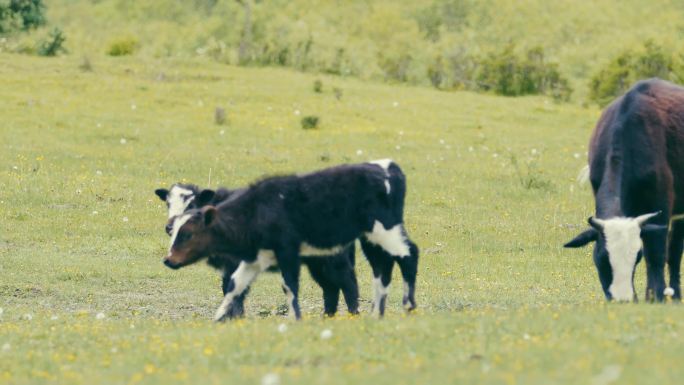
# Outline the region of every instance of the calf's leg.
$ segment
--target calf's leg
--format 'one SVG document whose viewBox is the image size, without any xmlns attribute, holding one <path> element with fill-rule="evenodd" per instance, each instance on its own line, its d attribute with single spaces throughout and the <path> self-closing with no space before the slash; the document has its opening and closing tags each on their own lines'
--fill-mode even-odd
<svg viewBox="0 0 684 385">
<path fill-rule="evenodd" d="M 323 290 L 324 314 L 331 317 L 336 314 L 339 300 L 339 287 L 329 278 L 329 274 L 325 271 L 327 260 L 326 262 L 325 257 L 313 257 L 315 258 L 310 258 L 305 262 L 313 279 Z"/>
<path fill-rule="evenodd" d="M 297 320 L 301 320 L 301 312 L 298 300 L 300 265 L 301 264 L 299 256 L 295 248 L 291 249 L 283 249 L 276 251 L 276 259 L 283 278 L 283 290 L 288 297 L 289 313 Z"/>
<path fill-rule="evenodd" d="M 404 293 L 402 301 L 403 306 L 405 306 L 408 311 L 412 311 L 417 307 L 415 299 L 415 289 L 418 263 L 419 253 L 417 245 L 408 239 L 410 254 L 410 256 L 400 257 L 395 257 L 400 268 L 404 282 Z"/>
<path fill-rule="evenodd" d="M 242 261 L 231 277 L 226 289 L 226 293 L 222 302 L 215 314 L 214 321 L 219 322 L 234 318 L 240 315 L 240 306 L 237 302 L 261 271 L 261 267 L 258 262 L 249 263 Z"/>
<path fill-rule="evenodd" d="M 228 289 L 230 285 L 231 279 L 232 274 L 237 270 L 238 264 L 230 262 L 227 262 L 223 269 L 222 282 L 222 291 L 224 296 L 228 293 Z M 242 293 L 234 298 L 234 309 L 233 311 L 234 317 L 244 317 L 244 302 L 247 295 L 249 291 L 249 286 Z"/>
<path fill-rule="evenodd" d="M 389 285 L 391 281 L 392 270 L 394 265 L 394 261 L 391 255 L 384 251 L 383 248 L 367 240 L 366 237 L 362 237 L 360 241 L 362 249 L 372 269 L 374 278 L 373 283 L 374 293 L 373 308 L 373 312 L 377 312 L 380 317 L 384 316 L 385 308 Z"/>
</svg>

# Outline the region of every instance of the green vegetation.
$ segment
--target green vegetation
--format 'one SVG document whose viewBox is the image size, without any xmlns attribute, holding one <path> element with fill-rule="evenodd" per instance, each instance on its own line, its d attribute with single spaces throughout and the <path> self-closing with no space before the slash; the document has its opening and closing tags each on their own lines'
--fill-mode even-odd
<svg viewBox="0 0 684 385">
<path fill-rule="evenodd" d="M 683 306 L 604 304 L 589 250 L 563 250 L 560 245 L 581 230 L 592 210 L 590 189 L 573 181 L 585 161 L 587 138 L 600 110 L 550 102 L 544 97 L 506 98 L 462 92 L 445 93 L 427 88 L 384 85 L 326 75 L 309 75 L 283 69 L 234 67 L 205 60 L 92 57 L 93 73 L 80 70 L 81 56 L 41 57 L 0 54 L 4 106 L 0 134 L 0 275 L 0 382 L 9 384 L 222 383 L 258 385 L 267 374 L 277 374 L 281 384 L 522 383 L 604 383 L 619 376 L 619 383 L 677 383 L 684 373 L 679 359 L 683 348 L 678 325 L 684 314 Z M 391 286 L 388 317 L 380 322 L 369 315 L 372 277 L 360 251 L 357 262 L 363 315 L 322 320 L 320 291 L 303 271 L 302 298 L 305 319 L 298 324 L 280 316 L 285 303 L 277 274 L 262 274 L 249 295 L 246 320 L 216 326 L 209 320 L 220 300 L 219 275 L 203 264 L 173 272 L 160 264 L 169 240 L 163 229 L 166 208 L 152 190 L 179 181 L 215 186 L 242 186 L 265 174 L 307 171 L 345 162 L 358 162 L 393 157 L 403 166 L 409 182 L 405 223 L 422 250 L 417 296 L 420 310 L 408 317 L 400 309 L 401 284 Z M 301 130 L 298 112 L 325 118 L 325 130 Z M 315 79 L 344 91 L 344 98 L 310 90 Z M 214 125 L 215 106 L 225 106 L 231 125 Z M 637 287 L 644 291 L 644 264 L 637 270 Z M 319 337 L 325 328 L 333 331 L 330 340 Z"/>
<path fill-rule="evenodd" d="M 45 24 L 45 17 L 44 15 L 45 7 L 42 0 L 2 0 L 0 3 L 0 34 L 7 33 L 17 30 L 29 30 L 41 26 Z"/>
<path fill-rule="evenodd" d="M 66 51 L 63 45 L 66 40 L 66 38 L 61 30 L 55 27 L 50 33 L 46 39 L 39 46 L 37 51 L 38 55 L 43 56 L 55 56 L 61 52 L 66 52 Z"/>
<path fill-rule="evenodd" d="M 136 38 L 130 36 L 117 39 L 111 42 L 107 50 L 107 54 L 110 56 L 123 56 L 132 55 L 138 47 L 138 42 Z"/>
<path fill-rule="evenodd" d="M 591 80 L 589 97 L 603 106 L 628 90 L 638 80 L 654 77 L 681 83 L 684 78 L 684 64 L 681 59 L 682 55 L 671 52 L 652 41 L 648 41 L 638 50 L 627 50 L 619 55 L 605 67 L 596 73 Z"/>
<path fill-rule="evenodd" d="M 422 2 L 379 0 L 371 2 L 359 0 L 344 1 L 344 7 L 336 0 L 317 1 L 314 8 L 308 0 L 239 1 L 227 0 L 157 0 L 153 2 L 126 0 L 77 1 L 52 0 L 46 10 L 49 27 L 59 26 L 69 38 L 67 49 L 77 57 L 110 54 L 132 54 L 148 58 L 204 56 L 225 64 L 253 66 L 284 66 L 304 71 L 437 87 L 444 90 L 462 89 L 485 90 L 508 94 L 544 93 L 563 101 L 572 89 L 572 99 L 583 102 L 588 99 L 591 78 L 624 52 L 634 50 L 650 40 L 655 41 L 669 53 L 684 51 L 677 34 L 684 26 L 684 8 L 677 2 L 658 0 L 645 7 L 642 0 L 602 0 L 590 2 L 552 2 L 541 0 L 433 0 Z M 512 55 L 515 70 L 500 82 L 491 83 L 491 62 L 503 60 L 508 54 Z M 17 35 L 0 44 L 0 51 L 27 52 L 22 41 L 32 37 Z M 539 51 L 545 65 L 523 65 L 529 58 L 528 53 Z M 136 42 L 122 50 L 111 45 L 124 35 Z M 506 47 L 515 42 L 515 48 L 509 53 Z M 529 77 L 533 82 L 520 81 Z M 509 88 L 508 83 L 520 83 Z M 495 84 L 506 84 L 502 89 Z"/>
<path fill-rule="evenodd" d="M 588 2 L 551 2 L 543 0 L 317 1 L 314 7 L 309 0 L 75 1 L 0 0 L 0 74 L 3 106 L 0 119 L 0 382 L 4 384 L 154 384 L 187 383 L 273 384 L 424 383 L 541 384 L 678 383 L 684 375 L 679 357 L 684 347 L 678 326 L 684 315 L 683 306 L 604 303 L 589 249 L 563 250 L 561 245 L 582 230 L 593 209 L 590 189 L 575 182 L 576 173 L 586 164 L 587 140 L 601 110 L 591 102 L 606 103 L 640 77 L 656 75 L 680 82 L 684 7 L 673 1 L 603 0 Z M 152 190 L 179 181 L 213 186 L 241 187 L 264 175 L 309 171 L 346 162 L 359 162 L 389 157 L 401 164 L 408 178 L 406 227 L 422 250 L 417 295 L 419 310 L 408 317 L 400 310 L 401 286 L 396 273 L 385 320 L 370 317 L 371 273 L 359 249 L 356 256 L 363 314 L 322 320 L 321 292 L 304 271 L 302 277 L 303 322 L 296 323 L 281 316 L 286 306 L 278 274 L 263 274 L 253 286 L 247 302 L 247 319 L 218 325 L 209 320 L 221 300 L 219 275 L 203 264 L 172 272 L 160 263 L 169 242 L 163 230 L 166 209 Z M 644 292 L 644 265 L 636 271 L 636 286 Z M 492 94 L 529 96 L 509 99 Z M 333 337 L 321 338 L 327 328 Z"/>
</svg>

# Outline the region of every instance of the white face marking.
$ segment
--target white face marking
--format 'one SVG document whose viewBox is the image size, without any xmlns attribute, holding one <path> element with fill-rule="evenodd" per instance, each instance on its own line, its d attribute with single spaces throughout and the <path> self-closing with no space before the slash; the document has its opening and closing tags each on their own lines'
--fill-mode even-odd
<svg viewBox="0 0 684 385">
<path fill-rule="evenodd" d="M 616 301 L 632 301 L 634 296 L 634 289 L 632 283 L 632 277 L 635 266 L 638 252 L 642 249 L 642 241 L 640 236 L 641 230 L 639 223 L 635 218 L 627 218 L 620 217 L 604 220 L 602 220 L 603 230 L 605 237 L 606 245 L 613 274 L 613 280 L 608 290 Z"/>
<path fill-rule="evenodd" d="M 167 196 L 168 210 L 168 218 L 170 219 L 175 216 L 183 214 L 189 205 L 195 198 L 194 194 L 191 190 L 181 187 L 177 185 L 173 185 Z"/>
<path fill-rule="evenodd" d="M 387 252 L 393 256 L 400 257 L 405 257 L 410 256 L 409 246 L 404 235 L 402 225 L 398 224 L 388 230 L 378 221 L 376 219 L 372 232 L 365 234 L 368 241 L 382 247 Z"/>
<path fill-rule="evenodd" d="M 181 227 L 190 219 L 192 215 L 188 214 L 186 214 L 174 220 L 173 225 L 170 243 L 169 250 L 169 256 L 171 256 L 171 251 L 173 247 L 176 238 Z"/>
<path fill-rule="evenodd" d="M 305 242 L 300 245 L 300 253 L 299 251 L 300 256 L 317 257 L 324 257 L 336 255 L 342 251 L 344 247 L 340 245 L 341 246 L 337 246 L 330 248 L 322 249 L 311 245 Z"/>
<path fill-rule="evenodd" d="M 388 170 L 388 169 L 391 163 L 393 162 L 392 159 L 382 159 L 378 160 L 370 161 L 369 163 L 378 165 L 384 169 L 387 174 Z"/>
<path fill-rule="evenodd" d="M 373 308 L 373 312 L 379 313 L 381 300 L 387 296 L 388 292 L 388 286 L 383 285 L 380 277 L 374 277 L 373 281 L 374 295 Z"/>
</svg>

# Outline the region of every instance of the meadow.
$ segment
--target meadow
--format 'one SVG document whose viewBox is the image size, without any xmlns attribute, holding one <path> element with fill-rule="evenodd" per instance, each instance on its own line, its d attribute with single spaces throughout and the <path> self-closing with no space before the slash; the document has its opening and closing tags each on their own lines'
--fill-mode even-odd
<svg viewBox="0 0 684 385">
<path fill-rule="evenodd" d="M 129 384 L 205 383 L 256 384 L 438 383 L 541 384 L 675 383 L 682 378 L 680 325 L 684 309 L 673 304 L 609 304 L 604 301 L 589 250 L 565 250 L 560 246 L 584 228 L 593 206 L 589 187 L 576 182 L 577 173 L 586 163 L 586 144 L 600 109 L 556 103 L 545 97 L 510 98 L 305 74 L 284 69 L 234 67 L 199 58 L 91 58 L 92 71 L 83 71 L 76 54 L 51 59 L 0 53 L 0 333 L 0 383 Z M 422 251 L 417 288 L 418 311 L 407 316 L 400 308 L 401 286 L 394 277 L 385 320 L 370 317 L 371 273 L 359 250 L 357 254 L 357 272 L 361 288 L 362 315 L 323 319 L 321 293 L 304 271 L 301 293 L 304 321 L 295 322 L 284 316 L 285 300 L 277 274 L 261 274 L 248 297 L 246 319 L 219 325 L 210 320 L 221 299 L 219 274 L 202 264 L 172 272 L 160 262 L 169 245 L 164 229 L 166 208 L 152 190 L 180 181 L 203 185 L 238 187 L 264 175 L 308 171 L 339 164 L 390 157 L 402 165 L 408 179 L 406 227 Z M 303 130 L 299 121 L 308 114 L 321 117 L 318 129 Z M 215 107 L 226 108 L 226 124 L 214 124 Z M 636 274 L 639 293 L 643 299 L 644 271 L 641 265 Z M 312 89 L 317 78 L 324 84 L 320 94 Z"/>
</svg>

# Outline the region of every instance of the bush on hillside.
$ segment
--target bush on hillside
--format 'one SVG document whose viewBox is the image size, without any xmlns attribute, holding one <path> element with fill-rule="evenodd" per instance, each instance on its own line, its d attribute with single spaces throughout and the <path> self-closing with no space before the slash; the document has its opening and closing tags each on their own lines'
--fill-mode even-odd
<svg viewBox="0 0 684 385">
<path fill-rule="evenodd" d="M 602 106 L 606 105 L 616 97 L 624 93 L 636 81 L 647 78 L 656 77 L 677 82 L 680 78 L 680 68 L 677 60 L 672 54 L 668 54 L 662 47 L 652 41 L 648 41 L 638 49 L 627 50 L 621 53 L 593 76 L 590 82 L 589 98 Z"/>
<path fill-rule="evenodd" d="M 0 0 L 0 33 L 7 33 L 16 30 L 29 30 L 44 25 L 46 20 L 44 15 L 45 11 L 45 6 L 42 0 L 13 0 L 5 1 Z"/>
<path fill-rule="evenodd" d="M 36 53 L 41 56 L 46 56 L 50 57 L 58 55 L 59 53 L 66 52 L 66 49 L 62 46 L 66 40 L 66 38 L 63 33 L 59 28 L 54 28 L 49 34 L 47 38 L 41 42 L 37 48 Z"/>
<path fill-rule="evenodd" d="M 432 4 L 419 10 L 415 15 L 415 19 L 421 32 L 431 41 L 435 42 L 439 40 L 443 31 L 447 31 L 451 32 L 458 31 L 466 25 L 470 4 L 470 0 L 435 0 Z"/>
<path fill-rule="evenodd" d="M 124 56 L 131 55 L 135 52 L 138 47 L 138 40 L 133 37 L 124 37 L 113 40 L 109 45 L 106 53 L 110 56 Z"/>
<path fill-rule="evenodd" d="M 560 74 L 557 64 L 546 62 L 543 49 L 539 47 L 528 50 L 525 56 L 521 56 L 515 53 L 515 47 L 510 43 L 502 51 L 494 52 L 479 60 L 477 72 L 475 78 L 477 88 L 487 91 L 491 91 L 501 95 L 510 96 L 541 94 L 552 96 L 556 100 L 568 100 L 572 91 L 566 78 Z"/>
</svg>

